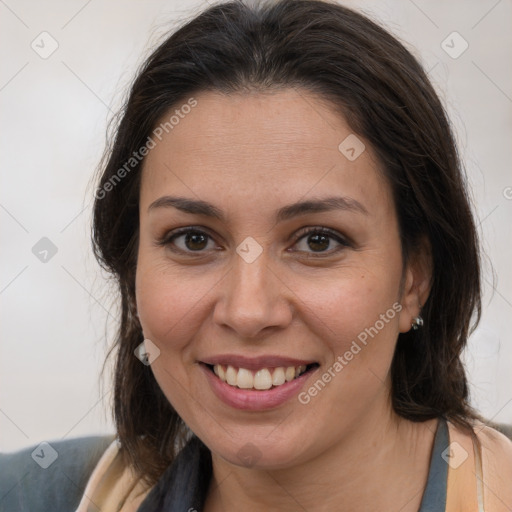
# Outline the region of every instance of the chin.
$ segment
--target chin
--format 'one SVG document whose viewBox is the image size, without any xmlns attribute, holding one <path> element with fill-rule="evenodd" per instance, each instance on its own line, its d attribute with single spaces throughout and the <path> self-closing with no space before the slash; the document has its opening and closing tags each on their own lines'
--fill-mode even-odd
<svg viewBox="0 0 512 512">
<path fill-rule="evenodd" d="M 284 469 L 295 465 L 301 462 L 305 457 L 305 445 L 304 440 L 295 440 L 289 436 L 285 439 L 270 439 L 264 434 L 260 436 L 252 435 L 245 435 L 238 440 L 226 440 L 226 443 L 219 443 L 218 438 L 211 443 L 206 440 L 207 445 L 213 453 L 230 463 L 237 466 L 257 469 L 268 470 Z"/>
</svg>

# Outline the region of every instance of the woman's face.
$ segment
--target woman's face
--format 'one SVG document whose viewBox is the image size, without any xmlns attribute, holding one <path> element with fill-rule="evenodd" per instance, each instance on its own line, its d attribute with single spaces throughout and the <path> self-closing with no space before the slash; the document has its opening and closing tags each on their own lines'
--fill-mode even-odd
<svg viewBox="0 0 512 512">
<path fill-rule="evenodd" d="M 146 157 L 142 177 L 140 201 L 140 240 L 136 281 L 137 307 L 145 338 L 158 347 L 160 354 L 150 366 L 164 394 L 190 428 L 216 454 L 233 463 L 269 468 L 288 467 L 315 457 L 348 439 L 355 432 L 390 417 L 390 366 L 398 333 L 408 331 L 418 306 L 413 269 L 403 269 L 397 220 L 390 189 L 379 172 L 369 144 L 355 137 L 346 122 L 310 93 L 289 89 L 280 92 L 226 95 L 208 92 L 196 95 L 193 109 L 176 107 L 163 119 L 164 123 L 178 109 L 179 114 Z M 193 229 L 188 233 L 175 233 L 184 228 Z"/>
</svg>

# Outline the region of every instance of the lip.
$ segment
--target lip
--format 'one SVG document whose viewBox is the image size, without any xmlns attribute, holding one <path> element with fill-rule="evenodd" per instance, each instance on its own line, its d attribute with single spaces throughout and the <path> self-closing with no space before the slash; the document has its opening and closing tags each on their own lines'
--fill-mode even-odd
<svg viewBox="0 0 512 512">
<path fill-rule="evenodd" d="M 240 410 L 253 411 L 262 411 L 276 408 L 296 396 L 309 378 L 318 371 L 319 367 L 314 368 L 291 381 L 271 389 L 267 390 L 252 390 L 242 389 L 229 385 L 218 378 L 206 364 L 199 364 L 199 366 L 204 373 L 209 384 L 215 395 L 223 402 L 229 406 Z M 254 369 L 262 368 L 261 365 Z M 288 366 L 295 366 L 295 364 L 291 364 Z"/>
<path fill-rule="evenodd" d="M 314 360 L 303 360 L 274 355 L 268 355 L 253 357 L 249 357 L 241 355 L 229 354 L 224 354 L 205 358 L 199 362 L 212 366 L 219 364 L 227 366 L 230 365 L 237 368 L 244 368 L 250 370 L 256 371 L 263 368 L 269 368 L 297 366 L 305 365 L 306 366 L 318 362 Z"/>
</svg>

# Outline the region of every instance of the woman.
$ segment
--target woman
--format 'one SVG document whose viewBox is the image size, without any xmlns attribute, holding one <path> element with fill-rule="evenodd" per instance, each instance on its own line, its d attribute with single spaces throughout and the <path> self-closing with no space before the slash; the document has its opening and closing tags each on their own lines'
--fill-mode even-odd
<svg viewBox="0 0 512 512">
<path fill-rule="evenodd" d="M 467 380 L 459 357 L 480 314 L 480 279 L 478 239 L 453 138 L 442 106 L 420 65 L 396 39 L 361 15 L 333 3 L 309 0 L 285 0 L 252 7 L 234 1 L 209 8 L 168 38 L 145 63 L 133 85 L 102 170 L 94 210 L 94 248 L 99 261 L 116 277 L 121 294 L 122 313 L 118 334 L 115 379 L 115 416 L 117 436 L 92 471 L 77 510 L 167 511 L 296 510 L 504 511 L 512 509 L 512 442 L 482 422 L 468 404 Z"/>
</svg>

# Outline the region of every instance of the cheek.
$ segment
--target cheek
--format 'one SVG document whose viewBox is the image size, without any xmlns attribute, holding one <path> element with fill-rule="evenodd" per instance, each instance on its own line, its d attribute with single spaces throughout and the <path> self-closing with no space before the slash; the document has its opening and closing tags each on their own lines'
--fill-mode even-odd
<svg viewBox="0 0 512 512">
<path fill-rule="evenodd" d="M 136 282 L 136 292 L 138 313 L 145 336 L 158 344 L 161 350 L 170 351 L 182 349 L 195 331 L 199 328 L 205 313 L 205 303 L 208 299 L 208 291 L 212 289 L 216 281 L 208 272 L 204 272 L 200 275 L 194 276 L 194 272 L 188 272 L 183 270 L 173 269 L 168 265 L 152 262 L 142 257 L 138 264 Z"/>
<path fill-rule="evenodd" d="M 389 374 L 399 329 L 398 322 L 401 306 L 398 301 L 399 284 L 401 274 L 400 267 L 388 268 L 388 273 L 374 272 L 360 268 L 345 273 L 334 281 L 304 283 L 300 295 L 308 298 L 304 302 L 303 314 L 308 316 L 306 320 L 316 339 L 322 340 L 322 350 L 326 356 L 322 370 L 301 397 L 302 403 L 309 403 L 316 416 L 320 417 L 328 411 L 327 421 L 335 411 L 348 422 L 354 417 L 365 412 L 369 404 L 388 391 L 389 383 Z"/>
<path fill-rule="evenodd" d="M 368 408 L 369 404 L 384 396 L 389 387 L 389 374 L 399 329 L 398 323 L 401 306 L 398 300 L 399 281 L 391 274 L 386 282 L 369 274 L 359 274 L 357 278 L 341 279 L 329 286 L 307 286 L 301 293 L 309 299 L 304 304 L 304 316 L 316 339 L 322 340 L 322 351 L 329 356 L 324 361 L 320 372 L 300 396 L 301 404 L 308 404 L 316 417 L 331 421 L 333 417 L 342 418 L 341 424 L 349 423 Z"/>
<path fill-rule="evenodd" d="M 156 257 L 152 262 L 146 255 L 142 255 L 138 263 L 136 281 L 136 291 L 138 314 L 145 338 L 156 344 L 160 351 L 159 357 L 150 365 L 158 384 L 168 400 L 182 417 L 190 419 L 193 401 L 188 394 L 192 384 L 191 370 L 195 370 L 195 360 L 192 355 L 193 339 L 205 320 L 205 304 L 208 292 L 213 285 L 207 275 L 195 278 L 184 278 L 184 273 L 173 270 L 159 262 Z"/>
<path fill-rule="evenodd" d="M 347 344 L 366 332 L 377 324 L 376 329 L 388 335 L 390 330 L 396 331 L 398 324 L 398 316 L 397 311 L 401 307 L 397 304 L 400 274 L 389 270 L 387 279 L 383 279 L 363 269 L 358 271 L 348 272 L 336 279 L 315 280 L 311 279 L 296 281 L 294 291 L 304 304 L 303 313 L 309 319 L 307 323 L 314 326 L 323 333 L 320 339 L 330 340 L 330 346 L 338 352 L 347 349 Z"/>
</svg>

